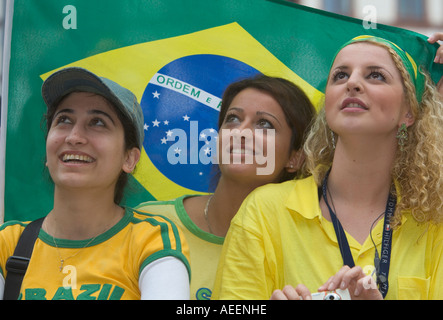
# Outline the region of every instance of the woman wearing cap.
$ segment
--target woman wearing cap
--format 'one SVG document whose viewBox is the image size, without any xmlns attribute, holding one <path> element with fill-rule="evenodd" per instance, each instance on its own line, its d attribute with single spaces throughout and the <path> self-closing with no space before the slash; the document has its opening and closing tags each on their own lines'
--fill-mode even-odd
<svg viewBox="0 0 443 320">
<path fill-rule="evenodd" d="M 43 97 L 48 107 L 47 113 L 46 164 L 54 185 L 54 207 L 44 219 L 21 287 L 19 299 L 86 299 L 90 300 L 125 299 L 187 299 L 189 294 L 188 247 L 177 227 L 164 218 L 139 212 L 119 205 L 128 174 L 133 171 L 139 159 L 141 146 L 143 142 L 143 121 L 142 112 L 136 98 L 130 91 L 107 79 L 98 77 L 85 69 L 77 68 L 67 68 L 55 73 L 46 80 L 42 88 Z M 6 260 L 12 255 L 18 239 L 26 224 L 17 222 L 8 222 L 0 228 L 0 261 L 1 275 L 7 276 Z M 3 276 L 0 280 L 0 293 L 3 297 Z"/>
<path fill-rule="evenodd" d="M 222 299 L 301 299 L 311 299 L 314 292 L 340 289 L 348 290 L 352 299 L 443 299 L 443 233 L 441 222 L 443 215 L 443 183 L 442 174 L 443 152 L 443 106 L 436 88 L 428 76 L 416 71 L 414 60 L 394 43 L 384 39 L 372 37 L 359 37 L 346 44 L 335 58 L 328 80 L 325 96 L 325 103 L 306 141 L 307 166 L 312 175 L 305 179 L 262 188 L 247 198 L 234 219 L 228 233 L 213 295 Z"/>
<path fill-rule="evenodd" d="M 191 280 L 191 299 L 210 299 L 221 249 L 231 220 L 237 211 L 245 197 L 254 189 L 265 184 L 286 181 L 302 175 L 303 156 L 301 151 L 307 129 L 311 123 L 315 113 L 313 106 L 302 90 L 288 80 L 262 75 L 234 82 L 224 92 L 219 118 L 219 163 L 220 177 L 214 194 L 207 196 L 184 196 L 172 201 L 143 203 L 137 209 L 166 215 L 182 227 L 189 242 L 191 254 L 191 267 L 193 276 Z M 275 132 L 274 159 L 268 158 L 273 164 L 257 164 L 255 156 L 260 153 L 258 145 L 264 145 L 269 151 L 267 155 L 271 154 L 270 141 L 263 138 L 271 136 L 271 131 Z M 235 147 L 235 142 L 229 144 L 231 137 L 229 133 L 236 131 L 251 132 L 250 146 L 246 141 Z M 251 162 L 246 162 L 246 155 L 255 155 Z M 223 154 L 227 155 L 228 161 L 223 160 Z M 255 134 L 261 131 L 265 134 Z M 227 132 L 226 137 L 222 132 Z"/>
</svg>

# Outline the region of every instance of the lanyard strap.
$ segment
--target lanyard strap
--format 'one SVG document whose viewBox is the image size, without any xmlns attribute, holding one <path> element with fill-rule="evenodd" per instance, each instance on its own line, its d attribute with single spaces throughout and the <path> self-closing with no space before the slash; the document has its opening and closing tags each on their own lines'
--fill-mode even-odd
<svg viewBox="0 0 443 320">
<path fill-rule="evenodd" d="M 378 256 L 377 248 L 375 247 L 376 254 L 375 265 L 377 276 L 377 283 L 379 287 L 379 290 L 385 299 L 389 286 L 388 277 L 389 273 L 392 242 L 392 230 L 390 226 L 390 221 L 395 212 L 396 202 L 396 197 L 390 193 L 386 205 L 381 251 L 381 257 Z M 341 254 L 343 259 L 343 263 L 351 268 L 355 266 L 355 264 L 345 232 L 339 220 L 329 204 L 327 197 L 327 183 L 330 171 L 328 171 L 325 177 L 322 187 L 323 198 L 328 208 L 337 238 Z"/>
<path fill-rule="evenodd" d="M 382 241 L 380 262 L 379 266 L 379 270 L 377 270 L 377 282 L 379 286 L 379 290 L 385 298 L 389 288 L 389 284 L 388 277 L 389 273 L 390 263 L 392 244 L 392 230 L 390 226 L 390 221 L 394 214 L 396 205 L 397 198 L 389 192 L 389 196 L 386 207 Z M 378 259 L 378 253 L 376 250 L 377 257 Z"/>
<path fill-rule="evenodd" d="M 347 238 L 344 230 L 341 224 L 336 215 L 330 206 L 327 197 L 327 180 L 329 173 L 329 171 L 326 176 L 322 187 L 323 195 L 324 200 L 327 206 L 330 213 L 331 219 L 337 238 L 339 246 L 340 251 L 343 259 L 343 263 L 351 268 L 353 268 L 355 265 Z"/>
</svg>

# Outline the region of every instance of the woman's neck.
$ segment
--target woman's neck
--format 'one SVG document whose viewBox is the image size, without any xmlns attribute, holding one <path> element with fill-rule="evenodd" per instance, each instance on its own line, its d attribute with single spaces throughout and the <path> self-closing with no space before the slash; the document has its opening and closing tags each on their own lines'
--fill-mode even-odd
<svg viewBox="0 0 443 320">
<path fill-rule="evenodd" d="M 380 217 L 385 210 L 389 192 L 392 184 L 391 169 L 395 156 L 396 148 L 385 144 L 378 145 L 368 144 L 358 147 L 348 145 L 342 141 L 338 141 L 332 165 L 327 184 L 327 195 L 328 199 L 333 206 L 336 215 L 345 230 L 362 244 L 369 235 L 371 225 Z M 330 221 L 330 215 L 323 199 L 320 204 L 322 209 L 323 215 Z"/>
<path fill-rule="evenodd" d="M 55 237 L 64 239 L 79 240 L 89 239 L 103 233 L 117 223 L 124 216 L 124 209 L 117 205 L 113 201 L 113 195 L 100 193 L 95 193 L 90 191 L 60 190 L 56 188 L 54 194 L 54 205 L 53 209 L 48 215 L 45 220 L 44 228 L 47 233 Z"/>
<path fill-rule="evenodd" d="M 230 223 L 239 209 L 243 201 L 255 188 L 243 185 L 221 178 L 218 184 L 210 203 L 211 207 L 210 207 L 212 218 L 220 235 L 226 235 L 230 225 Z"/>
<path fill-rule="evenodd" d="M 387 195 L 392 184 L 391 171 L 396 151 L 396 147 L 388 144 L 370 143 L 355 145 L 347 145 L 339 141 L 335 152 L 329 180 L 329 188 L 334 190 L 337 197 L 348 198 L 348 202 L 352 199 L 361 203 L 370 202 L 373 198 L 377 198 L 381 193 Z"/>
</svg>

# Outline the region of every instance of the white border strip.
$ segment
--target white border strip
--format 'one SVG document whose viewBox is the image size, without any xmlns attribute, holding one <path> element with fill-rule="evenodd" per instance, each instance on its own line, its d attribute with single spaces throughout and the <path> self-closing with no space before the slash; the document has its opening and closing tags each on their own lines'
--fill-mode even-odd
<svg viewBox="0 0 443 320">
<path fill-rule="evenodd" d="M 3 58 L 2 86 L 1 111 L 0 145 L 0 223 L 4 223 L 4 218 L 5 176 L 6 141 L 7 123 L 8 107 L 9 73 L 12 33 L 12 24 L 14 8 L 14 0 L 6 0 L 5 21 L 4 35 Z"/>
</svg>

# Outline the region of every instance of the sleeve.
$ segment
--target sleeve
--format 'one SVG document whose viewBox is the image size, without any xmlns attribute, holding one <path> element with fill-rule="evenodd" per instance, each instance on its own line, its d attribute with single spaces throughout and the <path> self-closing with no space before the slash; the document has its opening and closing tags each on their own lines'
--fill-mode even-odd
<svg viewBox="0 0 443 320">
<path fill-rule="evenodd" d="M 144 268 L 139 279 L 139 284 L 142 300 L 189 300 L 190 298 L 189 276 L 187 268 L 181 260 L 173 257 L 166 257 L 157 260 L 151 263 Z"/>
<path fill-rule="evenodd" d="M 135 251 L 134 255 L 140 258 L 137 266 L 139 266 L 138 273 L 139 277 L 145 268 L 157 260 L 168 257 L 173 257 L 182 262 L 186 266 L 189 277 L 191 276 L 190 259 L 190 252 L 188 243 L 181 229 L 166 217 L 154 214 L 142 213 L 143 222 L 148 224 L 148 226 L 144 225 L 138 229 L 138 240 L 137 245 L 132 247 Z"/>
<path fill-rule="evenodd" d="M 263 232 L 260 221 L 260 211 L 255 200 L 250 198 L 250 201 L 246 200 L 234 218 L 225 240 L 217 272 L 213 295 L 211 299 L 230 300 L 265 300 L 269 299 L 273 290 L 274 284 L 271 274 L 276 272 L 272 268 L 273 263 L 268 262 L 272 255 L 267 256 L 266 249 L 270 244 L 266 239 L 266 232 Z"/>
</svg>

